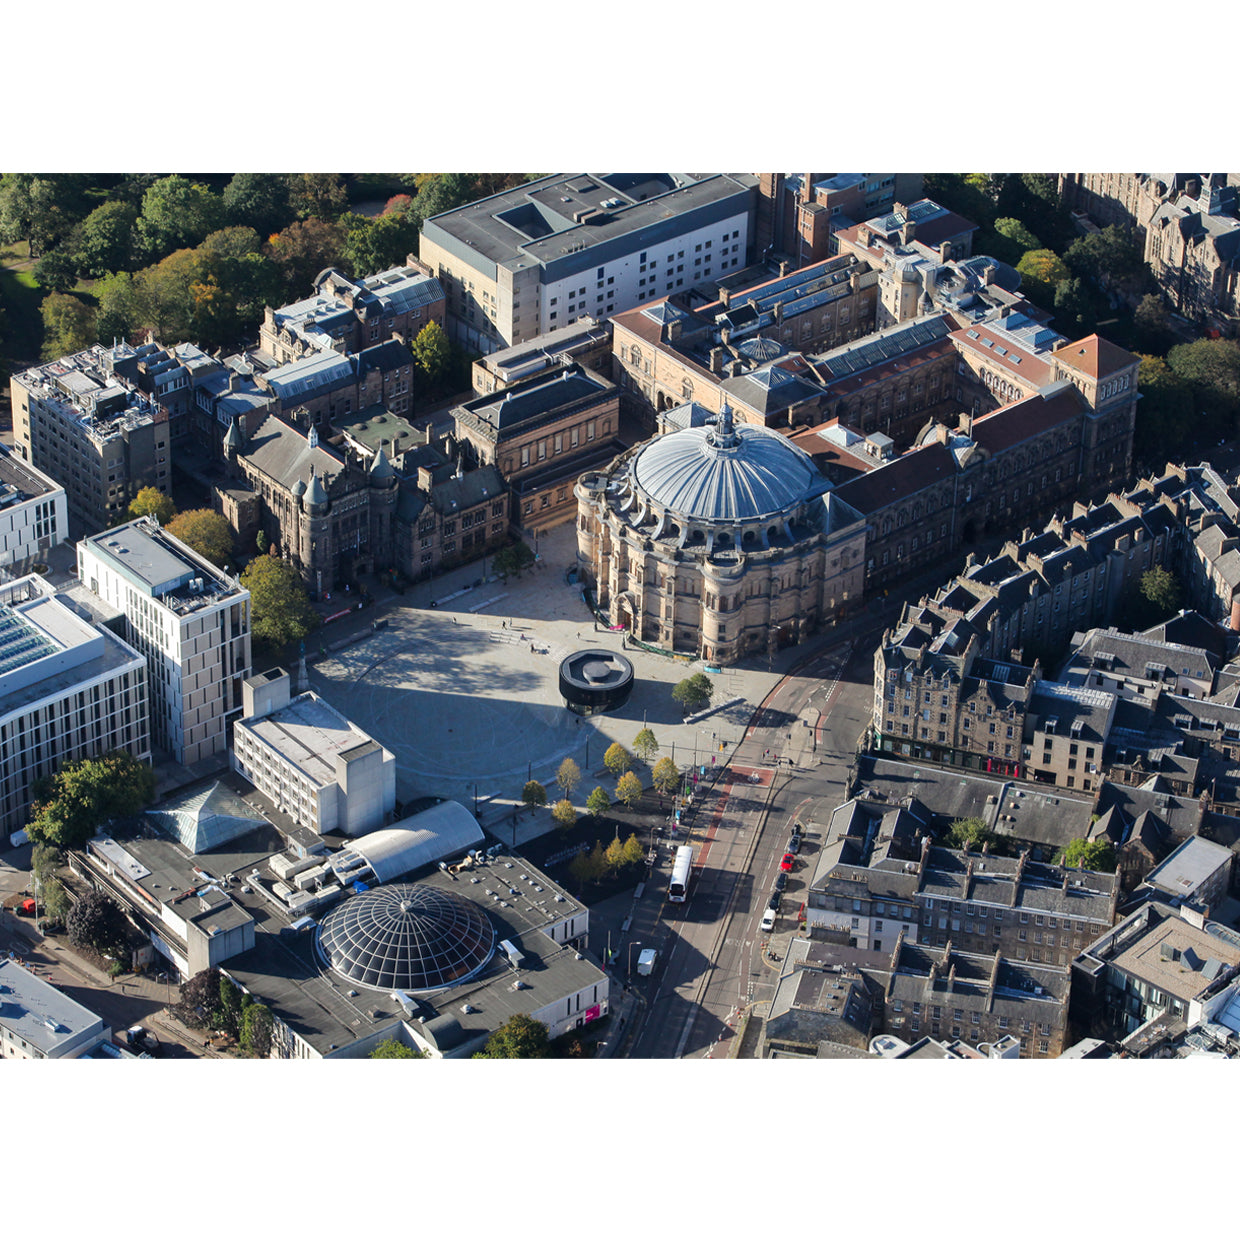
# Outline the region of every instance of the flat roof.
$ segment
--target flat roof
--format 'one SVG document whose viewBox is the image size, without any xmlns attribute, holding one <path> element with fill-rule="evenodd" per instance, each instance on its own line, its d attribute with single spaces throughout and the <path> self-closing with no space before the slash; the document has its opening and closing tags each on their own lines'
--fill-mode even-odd
<svg viewBox="0 0 1240 1240">
<path fill-rule="evenodd" d="M 1174 916 L 1168 916 L 1129 944 L 1115 956 L 1109 958 L 1108 964 L 1129 974 L 1182 1001 L 1191 1001 L 1213 984 L 1218 974 L 1208 976 L 1203 967 L 1209 960 L 1220 961 L 1226 968 L 1240 964 L 1240 950 L 1225 941 Z M 1196 967 L 1183 954 L 1191 950 Z"/>
<path fill-rule="evenodd" d="M 1145 883 L 1175 896 L 1187 896 L 1192 894 L 1200 884 L 1217 872 L 1222 866 L 1230 864 L 1233 855 L 1230 849 L 1200 836 L 1195 835 L 1184 841 L 1145 877 Z"/>
<path fill-rule="evenodd" d="M 230 595 L 245 593 L 226 574 L 147 518 L 139 519 L 85 538 L 79 544 L 152 597 L 177 610 Z M 186 595 L 175 600 L 168 598 L 187 588 L 195 578 L 203 582 L 204 593 Z"/>
<path fill-rule="evenodd" d="M 15 961 L 0 958 L 0 1024 L 47 1056 L 53 1057 L 60 1046 L 96 1029 L 102 1034 L 106 1026 L 102 1018 L 55 987 L 32 973 Z"/>
</svg>

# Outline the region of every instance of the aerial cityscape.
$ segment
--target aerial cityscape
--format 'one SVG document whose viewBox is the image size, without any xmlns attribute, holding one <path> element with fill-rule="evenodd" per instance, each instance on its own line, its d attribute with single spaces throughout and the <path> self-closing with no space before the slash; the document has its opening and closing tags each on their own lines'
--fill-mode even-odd
<svg viewBox="0 0 1240 1240">
<path fill-rule="evenodd" d="M 453 173 L 3 173 L 0 195 L 0 1057 L 8 1059 L 1219 1060 L 1240 1050 L 1240 173 Z"/>
</svg>

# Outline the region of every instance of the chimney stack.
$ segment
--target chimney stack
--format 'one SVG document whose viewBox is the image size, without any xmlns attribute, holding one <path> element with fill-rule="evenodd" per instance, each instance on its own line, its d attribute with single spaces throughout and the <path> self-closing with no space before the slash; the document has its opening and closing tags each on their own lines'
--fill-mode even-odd
<svg viewBox="0 0 1240 1240">
<path fill-rule="evenodd" d="M 951 245 L 950 241 L 944 241 L 940 243 L 939 251 L 940 263 L 947 264 L 951 258 Z"/>
<path fill-rule="evenodd" d="M 719 288 L 719 300 L 725 309 L 730 308 L 731 300 L 731 290 L 721 287 Z"/>
<path fill-rule="evenodd" d="M 710 350 L 709 359 L 709 367 L 712 373 L 721 375 L 724 350 L 718 346 Z"/>
</svg>

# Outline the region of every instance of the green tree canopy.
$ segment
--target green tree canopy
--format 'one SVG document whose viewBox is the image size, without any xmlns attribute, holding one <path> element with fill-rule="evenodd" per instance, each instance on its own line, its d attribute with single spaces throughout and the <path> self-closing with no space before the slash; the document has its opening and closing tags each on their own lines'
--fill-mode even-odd
<svg viewBox="0 0 1240 1240">
<path fill-rule="evenodd" d="M 713 681 L 704 673 L 698 672 L 682 680 L 675 685 L 672 691 L 673 700 L 680 705 L 685 714 L 693 713 L 707 705 L 710 701 L 714 690 Z"/>
<path fill-rule="evenodd" d="M 114 750 L 97 757 L 68 762 L 51 776 L 38 782 L 35 788 L 36 803 L 27 829 L 32 839 L 62 849 L 79 847 L 96 834 L 102 826 L 113 819 L 134 816 L 154 799 L 155 781 L 152 769 L 125 751 Z"/>
<path fill-rule="evenodd" d="M 268 240 L 267 250 L 279 269 L 286 286 L 308 291 L 315 276 L 326 268 L 340 265 L 346 237 L 344 229 L 338 224 L 317 218 L 309 218 L 295 222 Z"/>
<path fill-rule="evenodd" d="M 63 856 L 60 849 L 51 844 L 44 842 L 35 842 L 32 848 L 31 869 L 36 880 L 41 883 L 49 881 L 63 862 Z"/>
<path fill-rule="evenodd" d="M 530 779 L 524 786 L 522 794 L 522 801 L 528 808 L 537 808 L 547 805 L 547 794 L 545 786 L 537 780 Z"/>
<path fill-rule="evenodd" d="M 652 771 L 652 780 L 656 789 L 663 795 L 669 795 L 678 787 L 680 779 L 680 770 L 670 757 L 662 757 L 655 765 Z"/>
<path fill-rule="evenodd" d="M 613 742 L 604 753 L 604 764 L 610 773 L 617 778 L 629 770 L 632 764 L 631 754 L 618 742 Z"/>
<path fill-rule="evenodd" d="M 1071 274 L 1062 259 L 1050 249 L 1038 249 L 1025 252 L 1015 267 L 1022 278 L 1022 292 L 1037 304 L 1049 307 L 1053 301 L 1055 286 L 1061 281 L 1069 279 Z"/>
<path fill-rule="evenodd" d="M 373 1060 L 398 1059 L 420 1059 L 424 1058 L 423 1052 L 418 1051 L 395 1038 L 388 1038 L 378 1043 L 367 1057 Z"/>
<path fill-rule="evenodd" d="M 259 1058 L 267 1058 L 270 1054 L 272 1044 L 273 1018 L 270 1009 L 264 1004 L 253 1002 L 246 1005 L 242 1014 L 239 1043 L 242 1050 L 249 1054 Z"/>
<path fill-rule="evenodd" d="M 582 778 L 579 766 L 572 758 L 564 758 L 557 770 L 556 782 L 566 797 L 571 796 L 573 791 Z"/>
<path fill-rule="evenodd" d="M 1205 339 L 1173 347 L 1167 355 L 1167 363 L 1177 376 L 1193 385 L 1195 389 L 1208 399 L 1225 404 L 1233 414 L 1240 395 L 1240 345 L 1228 339 Z"/>
<path fill-rule="evenodd" d="M 37 258 L 58 243 L 82 217 L 86 208 L 84 195 L 87 179 L 80 174 L 11 174 L 0 175 L 0 241 L 28 241 L 30 258 Z"/>
<path fill-rule="evenodd" d="M 949 847 L 956 849 L 968 847 L 972 850 L 980 850 L 986 843 L 994 843 L 995 837 L 982 819 L 977 817 L 954 820 L 948 832 L 947 839 Z"/>
<path fill-rule="evenodd" d="M 221 974 L 219 984 L 219 1010 L 220 1026 L 230 1037 L 240 1040 L 244 1013 L 250 1002 L 250 996 L 225 975 Z"/>
<path fill-rule="evenodd" d="M 1125 230 L 1115 225 L 1111 225 L 1099 231 L 1076 238 L 1064 252 L 1064 260 L 1073 273 L 1086 279 L 1121 287 L 1139 286 L 1147 274 L 1141 249 Z"/>
<path fill-rule="evenodd" d="M 642 785 L 640 780 L 634 772 L 628 770 L 618 780 L 616 791 L 617 798 L 622 801 L 630 810 L 642 794 Z"/>
<path fill-rule="evenodd" d="M 345 232 L 345 239 L 341 254 L 342 264 L 357 278 L 403 264 L 408 255 L 417 251 L 419 231 L 416 219 L 400 211 L 371 218 L 350 212 L 342 216 L 339 221 Z"/>
<path fill-rule="evenodd" d="M 94 209 L 83 221 L 77 234 L 78 244 L 77 259 L 84 273 L 93 277 L 100 277 L 108 273 L 129 269 L 134 259 L 133 247 L 135 226 L 139 214 L 136 206 L 122 201 L 107 201 Z"/>
<path fill-rule="evenodd" d="M 220 197 L 205 184 L 192 182 L 184 176 L 174 174 L 162 178 L 153 183 L 143 196 L 141 214 L 137 222 L 137 235 L 144 252 L 149 258 L 157 259 L 179 248 L 195 246 L 224 223 L 224 208 Z"/>
<path fill-rule="evenodd" d="M 220 1027 L 220 984 L 223 976 L 218 969 L 211 968 L 198 972 L 181 985 L 179 999 L 173 1010 L 178 1020 L 189 1027 L 196 1029 Z"/>
<path fill-rule="evenodd" d="M 1096 325 L 1092 300 L 1084 281 L 1079 276 L 1060 281 L 1055 287 L 1053 299 L 1056 325 L 1067 335 L 1078 338 L 1091 333 Z"/>
<path fill-rule="evenodd" d="M 648 726 L 643 726 L 636 736 L 633 743 L 633 750 L 643 761 L 648 762 L 659 751 L 659 743 L 653 731 Z"/>
<path fill-rule="evenodd" d="M 64 293 L 51 293 L 43 299 L 40 309 L 44 330 L 43 360 L 52 360 L 78 352 L 90 346 L 96 339 L 96 315 L 94 309 L 77 297 Z"/>
<path fill-rule="evenodd" d="M 303 220 L 312 217 L 325 221 L 336 221 L 348 208 L 347 188 L 341 175 L 329 173 L 305 173 L 292 175 L 289 179 L 290 203 L 297 216 Z"/>
<path fill-rule="evenodd" d="M 601 786 L 595 788 L 589 795 L 586 802 L 586 809 L 593 817 L 598 817 L 604 814 L 610 809 L 611 801 L 605 790 Z"/>
<path fill-rule="evenodd" d="M 494 570 L 503 576 L 514 575 L 519 577 L 524 569 L 529 567 L 535 562 L 534 554 L 527 544 L 517 539 L 512 543 L 496 551 L 492 560 Z"/>
<path fill-rule="evenodd" d="M 73 906 L 66 889 L 59 879 L 51 877 L 41 884 L 40 893 L 43 917 L 46 921 L 58 926 L 65 926 L 70 911 Z"/>
<path fill-rule="evenodd" d="M 1155 566 L 1143 574 L 1140 580 L 1140 592 L 1157 614 L 1156 618 L 1148 622 L 1152 625 L 1170 617 L 1178 612 L 1183 594 L 1180 582 L 1172 572 L 1161 566 Z"/>
<path fill-rule="evenodd" d="M 71 945 L 83 946 L 122 958 L 128 936 L 128 925 L 119 904 L 105 893 L 92 889 L 82 896 L 67 914 L 65 920 L 66 932 Z"/>
<path fill-rule="evenodd" d="M 1134 436 L 1134 451 L 1136 455 L 1154 461 L 1161 467 L 1169 455 L 1176 455 L 1197 432 L 1197 421 L 1191 385 L 1174 372 L 1163 358 L 1140 354 L 1138 385 L 1142 399 L 1138 402 Z"/>
<path fill-rule="evenodd" d="M 226 219 L 230 224 L 250 226 L 264 239 L 290 222 L 294 214 L 290 201 L 288 177 L 282 174 L 258 173 L 236 173 L 223 191 L 222 202 Z"/>
<path fill-rule="evenodd" d="M 552 809 L 552 817 L 559 827 L 564 830 L 568 830 L 575 826 L 577 819 L 577 813 L 571 802 L 566 797 L 555 803 Z"/>
<path fill-rule="evenodd" d="M 301 576 L 293 566 L 279 558 L 270 555 L 256 557 L 241 574 L 240 584 L 251 593 L 251 631 L 254 639 L 272 649 L 302 639 L 320 625 L 320 618 L 311 604 Z"/>
<path fill-rule="evenodd" d="M 131 520 L 153 514 L 162 526 L 167 525 L 176 514 L 175 505 L 171 498 L 152 485 L 140 489 L 137 495 L 128 505 L 128 515 Z"/>
<path fill-rule="evenodd" d="M 223 515 L 210 509 L 196 509 L 180 513 L 166 525 L 168 532 L 218 567 L 224 566 L 231 558 L 234 552 L 234 535 L 229 523 Z"/>
<path fill-rule="evenodd" d="M 103 277 L 95 283 L 92 290 L 97 302 L 96 331 L 97 339 L 104 344 L 110 344 L 115 340 L 127 340 L 142 324 L 144 315 L 142 298 L 133 274 L 129 272 L 118 272 Z"/>
<path fill-rule="evenodd" d="M 1084 869 L 1099 872 L 1114 873 L 1117 861 L 1114 846 L 1104 836 L 1091 841 L 1083 838 L 1072 840 L 1065 849 L 1062 863 L 1067 867 Z"/>
<path fill-rule="evenodd" d="M 46 252 L 35 264 L 34 277 L 41 288 L 55 292 L 66 293 L 73 289 L 79 278 L 79 264 L 75 255 L 62 247 L 57 247 Z"/>
<path fill-rule="evenodd" d="M 425 325 L 412 342 L 411 347 L 414 360 L 419 372 L 428 383 L 433 384 L 439 381 L 445 374 L 451 358 L 451 346 L 446 333 L 438 323 L 433 320 Z"/>
<path fill-rule="evenodd" d="M 548 1030 L 546 1025 L 523 1014 L 515 1014 L 490 1036 L 483 1050 L 475 1053 L 474 1058 L 491 1059 L 540 1059 L 549 1057 L 550 1052 Z"/>
</svg>

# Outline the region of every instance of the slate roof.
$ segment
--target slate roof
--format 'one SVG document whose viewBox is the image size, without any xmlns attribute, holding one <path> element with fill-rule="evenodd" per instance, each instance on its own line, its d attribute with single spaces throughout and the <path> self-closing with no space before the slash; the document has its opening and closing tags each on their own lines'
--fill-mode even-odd
<svg viewBox="0 0 1240 1240">
<path fill-rule="evenodd" d="M 312 449 L 305 434 L 273 415 L 266 415 L 242 447 L 240 455 L 255 468 L 289 491 L 297 480 L 309 485 L 312 468 L 317 477 L 333 476 L 345 470 L 345 461 L 337 453 L 321 444 Z"/>
</svg>

